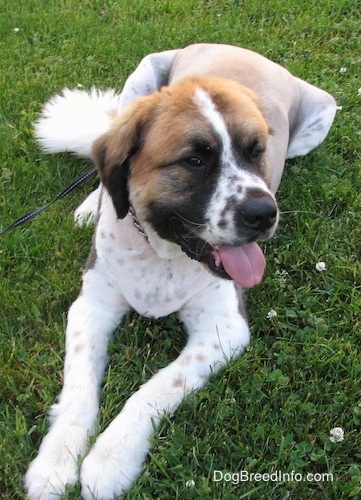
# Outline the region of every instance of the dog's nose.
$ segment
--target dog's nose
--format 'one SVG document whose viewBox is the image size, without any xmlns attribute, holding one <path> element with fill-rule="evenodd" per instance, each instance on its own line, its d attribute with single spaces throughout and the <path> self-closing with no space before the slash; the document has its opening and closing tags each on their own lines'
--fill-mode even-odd
<svg viewBox="0 0 361 500">
<path fill-rule="evenodd" d="M 274 201 L 270 198 L 260 197 L 262 198 L 253 198 L 246 201 L 242 204 L 238 213 L 238 217 L 243 224 L 248 227 L 255 230 L 262 231 L 271 228 L 277 220 L 277 207 Z"/>
</svg>

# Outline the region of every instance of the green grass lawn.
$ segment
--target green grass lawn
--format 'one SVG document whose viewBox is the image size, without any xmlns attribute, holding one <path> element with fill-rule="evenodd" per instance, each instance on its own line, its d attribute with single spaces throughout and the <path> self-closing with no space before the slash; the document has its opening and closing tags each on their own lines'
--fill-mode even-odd
<svg viewBox="0 0 361 500">
<path fill-rule="evenodd" d="M 44 101 L 63 87 L 92 86 L 121 88 L 126 77 L 147 53 L 183 46 L 197 41 L 224 42 L 251 48 L 287 67 L 295 74 L 332 93 L 341 107 L 327 140 L 308 156 L 288 163 L 278 197 L 282 216 L 277 236 L 265 245 L 269 267 L 264 282 L 248 293 L 248 306 L 253 340 L 249 349 L 199 393 L 189 397 L 171 419 L 166 419 L 156 437 L 143 474 L 127 497 L 137 499 L 326 499 L 361 498 L 361 400 L 360 396 L 361 266 L 361 182 L 360 178 L 361 122 L 361 21 L 359 0 L 202 0 L 57 0 L 0 0 L 0 228 L 29 210 L 49 201 L 89 165 L 66 155 L 48 156 L 40 152 L 33 138 L 32 125 Z M 0 237 L 0 499 L 24 499 L 20 481 L 47 428 L 46 413 L 61 386 L 66 311 L 79 292 L 81 274 L 91 243 L 91 228 L 75 229 L 71 213 L 92 188 L 91 182 L 27 225 Z M 184 344 L 184 333 L 174 317 L 157 322 L 131 315 L 117 331 L 110 346 L 111 362 L 105 378 L 100 425 L 103 429 L 121 408 L 126 398 L 157 369 L 172 361 Z M 297 480 L 259 480 L 258 475 L 239 482 L 240 471 L 256 474 L 297 472 Z M 331 443 L 330 429 L 341 426 L 345 433 L 343 442 Z M 79 487 L 72 489 L 67 498 L 80 499 Z M 223 481 L 213 481 L 214 470 L 222 471 Z M 325 262 L 326 270 L 316 271 L 317 262 Z M 270 310 L 278 315 L 267 317 Z"/>
</svg>

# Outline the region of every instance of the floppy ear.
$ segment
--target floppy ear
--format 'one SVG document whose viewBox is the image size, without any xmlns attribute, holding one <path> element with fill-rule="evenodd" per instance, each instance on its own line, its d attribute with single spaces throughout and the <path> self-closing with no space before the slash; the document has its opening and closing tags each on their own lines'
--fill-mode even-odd
<svg viewBox="0 0 361 500">
<path fill-rule="evenodd" d="M 128 180 L 130 172 L 132 157 L 141 149 L 142 135 L 145 131 L 145 126 L 151 114 L 152 105 L 154 100 L 154 95 L 150 96 L 142 97 L 138 99 L 131 104 L 118 116 L 114 120 L 110 130 L 94 141 L 92 149 L 92 156 L 98 168 L 100 177 L 111 197 L 118 217 L 123 218 L 127 215 L 129 208 L 129 203 Z"/>
<path fill-rule="evenodd" d="M 286 158 L 293 158 L 299 156 L 305 155 L 320 144 L 326 137 L 334 119 L 336 111 L 336 103 L 334 99 L 330 94 L 300 79 L 296 78 L 298 84 L 300 96 L 299 104 L 291 128 L 291 133 Z"/>
</svg>

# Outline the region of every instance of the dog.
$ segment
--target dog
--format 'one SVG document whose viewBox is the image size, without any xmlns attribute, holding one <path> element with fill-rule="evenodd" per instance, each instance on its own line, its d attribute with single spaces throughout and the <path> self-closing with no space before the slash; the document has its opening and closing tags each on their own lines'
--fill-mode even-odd
<svg viewBox="0 0 361 500">
<path fill-rule="evenodd" d="M 83 278 L 82 292 L 69 309 L 63 387 L 57 403 L 50 410 L 50 428 L 26 474 L 24 482 L 28 500 L 45 500 L 64 494 L 66 486 L 81 482 L 83 499 L 117 499 L 128 491 L 141 472 L 154 430 L 165 413 L 173 413 L 188 394 L 203 387 L 211 376 L 240 354 L 249 342 L 249 330 L 240 289 L 250 288 L 261 282 L 265 269 L 265 257 L 257 242 L 270 238 L 276 230 L 280 213 L 275 198 L 286 159 L 306 154 L 324 140 L 334 119 L 336 107 L 333 97 L 326 92 L 290 74 L 286 69 L 256 53 L 242 48 L 218 44 L 196 44 L 180 49 L 147 55 L 127 80 L 122 92 L 91 90 L 65 90 L 46 104 L 35 127 L 38 142 L 46 152 L 68 151 L 93 160 L 98 168 L 101 184 L 77 210 L 76 218 L 84 223 L 89 216 L 96 224 L 93 246 Z M 158 372 L 129 399 L 120 413 L 88 450 L 88 440 L 96 431 L 101 380 L 107 363 L 107 344 L 113 332 L 130 309 L 144 316 L 158 318 L 177 311 L 188 333 L 188 342 L 177 359 Z"/>
</svg>

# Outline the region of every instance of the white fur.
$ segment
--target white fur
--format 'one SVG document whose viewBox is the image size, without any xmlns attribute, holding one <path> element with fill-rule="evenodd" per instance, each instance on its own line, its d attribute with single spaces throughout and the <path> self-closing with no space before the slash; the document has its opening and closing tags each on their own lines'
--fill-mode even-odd
<svg viewBox="0 0 361 500">
<path fill-rule="evenodd" d="M 195 93 L 193 100 L 197 105 L 200 111 L 204 116 L 211 123 L 213 128 L 220 138 L 222 143 L 222 150 L 223 162 L 233 159 L 232 144 L 228 129 L 222 115 L 217 109 L 215 104 L 209 94 L 204 89 L 198 88 Z"/>
<path fill-rule="evenodd" d="M 98 188 L 94 190 L 74 212 L 74 220 L 78 226 L 89 225 L 95 223 L 97 220 L 99 207 L 99 203 L 100 197 L 102 190 L 102 184 L 99 184 Z"/>
<path fill-rule="evenodd" d="M 121 111 L 121 99 L 119 94 L 112 90 L 102 91 L 94 88 L 89 91 L 63 89 L 62 93 L 54 96 L 47 102 L 42 111 L 40 119 L 35 124 L 35 132 L 38 140 L 43 150 L 49 153 L 68 151 L 84 157 L 90 158 L 92 145 L 95 139 L 104 133 L 109 129 L 112 119 Z"/>
<path fill-rule="evenodd" d="M 150 446 L 149 439 L 164 412 L 173 412 L 187 394 L 204 386 L 211 374 L 217 372 L 234 356 L 238 356 L 249 341 L 249 330 L 246 322 L 238 311 L 238 302 L 233 283 L 215 278 L 199 263 L 190 259 L 184 254 L 171 260 L 159 258 L 143 236 L 139 234 L 129 216 L 118 222 L 109 196 L 104 192 L 96 236 L 97 259 L 94 267 L 84 274 L 82 292 L 69 311 L 66 339 L 66 357 L 64 371 L 64 385 L 58 403 L 52 407 L 51 429 L 40 448 L 38 457 L 32 462 L 25 479 L 29 499 L 51 499 L 53 493 L 62 493 L 66 484 L 74 484 L 78 479 L 78 458 L 84 456 L 89 436 L 93 434 L 98 407 L 99 390 L 107 359 L 106 348 L 110 335 L 123 316 L 131 307 L 143 315 L 157 317 L 177 311 L 189 333 L 189 342 L 177 360 L 159 372 L 130 398 L 119 415 L 98 439 L 83 463 L 81 470 L 82 496 L 86 499 L 112 499 L 126 491 L 141 472 L 146 453 Z"/>
<path fill-rule="evenodd" d="M 141 472 L 154 430 L 165 412 L 173 413 L 186 395 L 204 386 L 212 373 L 218 372 L 230 359 L 240 354 L 249 341 L 249 327 L 238 309 L 238 301 L 233 283 L 214 277 L 197 261 L 191 260 L 174 245 L 163 241 L 147 226 L 148 242 L 135 228 L 129 215 L 119 221 L 107 192 L 100 188 L 76 211 L 77 220 L 86 220 L 89 215 L 98 219 L 92 263 L 83 276 L 82 292 L 70 308 L 66 336 L 66 353 L 63 390 L 50 412 L 51 427 L 25 477 L 25 486 L 28 500 L 50 500 L 65 493 L 66 484 L 75 484 L 80 478 L 83 499 L 111 500 L 119 497 L 128 490 Z M 250 71 L 256 75 L 257 91 L 263 100 L 274 134 L 268 144 L 268 156 L 273 176 L 272 185 L 274 191 L 280 179 L 292 128 L 289 154 L 303 154 L 322 140 L 331 124 L 335 108 L 334 100 L 328 94 L 300 81 L 278 66 L 256 54 L 235 47 L 200 45 L 147 56 L 127 81 L 120 96 L 113 91 L 101 92 L 94 89 L 89 92 L 64 90 L 62 96 L 56 96 L 47 103 L 36 126 L 37 137 L 44 150 L 49 152 L 68 151 L 89 158 L 93 141 L 108 130 L 113 116 L 121 112 L 123 107 L 139 95 L 149 94 L 157 90 L 172 77 L 175 81 L 195 65 L 195 74 L 202 73 L 201 64 L 212 60 L 216 69 L 229 58 L 233 63 L 239 58 L 242 65 L 248 64 L 245 79 Z M 124 408 L 111 424 L 97 439 L 87 455 L 88 439 L 96 430 L 100 387 L 107 361 L 107 345 L 112 333 L 123 317 L 131 308 L 147 316 L 159 317 L 177 311 L 189 334 L 187 345 L 177 359 L 150 379 L 126 402 Z M 230 139 L 222 119 L 208 101 L 203 99 L 203 108 L 221 135 L 227 151 L 231 152 Z M 248 175 L 240 173 L 240 178 L 248 185 L 266 189 L 265 185 Z M 226 178 L 218 186 L 220 195 L 230 188 L 230 180 Z M 214 202 L 214 218 L 219 209 Z M 79 475 L 79 462 L 84 458 Z"/>
</svg>

